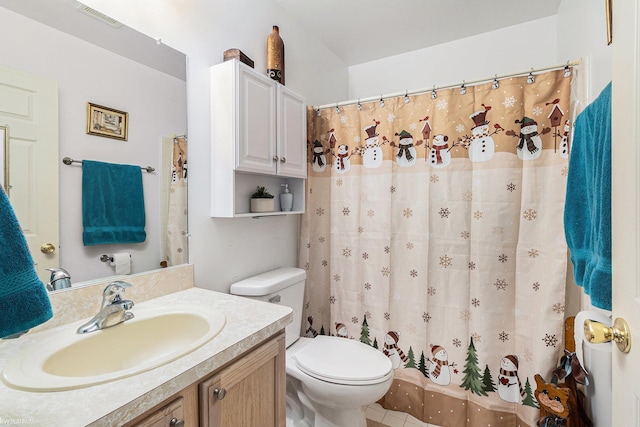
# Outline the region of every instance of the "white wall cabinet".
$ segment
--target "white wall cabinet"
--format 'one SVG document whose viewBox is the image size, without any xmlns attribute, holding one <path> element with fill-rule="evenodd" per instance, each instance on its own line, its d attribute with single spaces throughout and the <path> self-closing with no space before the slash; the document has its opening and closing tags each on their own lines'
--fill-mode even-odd
<svg viewBox="0 0 640 427">
<path fill-rule="evenodd" d="M 211 144 L 212 182 L 211 217 L 232 217 L 278 215 L 304 212 L 305 183 L 307 167 L 306 124 L 306 108 L 303 98 L 283 86 L 236 60 L 231 60 L 211 67 L 211 94 L 212 140 Z M 258 186 L 265 186 L 275 197 L 275 212 L 258 214 L 250 212 L 250 196 Z M 293 211 L 287 212 L 280 211 L 279 198 L 284 183 L 288 184 L 290 192 L 294 195 Z"/>
</svg>

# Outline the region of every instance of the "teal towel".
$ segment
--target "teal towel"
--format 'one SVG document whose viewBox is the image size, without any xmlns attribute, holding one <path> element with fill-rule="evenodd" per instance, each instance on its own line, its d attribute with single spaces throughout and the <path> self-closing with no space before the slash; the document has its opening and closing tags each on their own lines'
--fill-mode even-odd
<svg viewBox="0 0 640 427">
<path fill-rule="evenodd" d="M 27 246 L 26 240 L 8 198 L 0 186 L 0 338 L 23 332 L 49 320 L 53 315 L 48 295 L 44 285 L 37 275 L 34 266 L 34 262 Z"/>
<path fill-rule="evenodd" d="M 611 311 L 612 280 L 611 271 L 611 83 L 609 83 L 594 102 L 585 108 L 576 119 L 569 168 L 564 216 L 565 234 L 574 268 L 574 276 L 576 283 L 584 288 L 585 293 L 589 295 L 594 306 Z"/>
<path fill-rule="evenodd" d="M 104 244 L 133 243 L 144 242 L 146 238 L 145 225 L 145 212 L 141 170 L 139 166 L 113 164 L 87 160 L 83 160 L 82 191 L 83 241 L 85 246 Z"/>
</svg>

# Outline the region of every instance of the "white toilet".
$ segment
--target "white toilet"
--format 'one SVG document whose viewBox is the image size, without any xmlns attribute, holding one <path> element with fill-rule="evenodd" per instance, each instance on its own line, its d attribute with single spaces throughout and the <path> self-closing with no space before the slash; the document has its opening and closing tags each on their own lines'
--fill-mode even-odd
<svg viewBox="0 0 640 427">
<path fill-rule="evenodd" d="M 355 340 L 321 335 L 314 338 L 300 337 L 301 329 L 306 271 L 296 268 L 280 268 L 244 280 L 231 285 L 230 293 L 288 306 L 293 309 L 293 322 L 286 327 L 287 427 L 366 427 L 365 409 L 384 395 L 390 387 L 393 379 L 392 362 L 379 350 Z"/>
</svg>

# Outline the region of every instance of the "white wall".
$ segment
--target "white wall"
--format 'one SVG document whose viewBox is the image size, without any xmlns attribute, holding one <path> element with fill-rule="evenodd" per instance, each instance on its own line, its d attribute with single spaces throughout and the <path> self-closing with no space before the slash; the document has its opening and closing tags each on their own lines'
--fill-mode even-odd
<svg viewBox="0 0 640 427">
<path fill-rule="evenodd" d="M 114 274 L 114 269 L 98 259 L 101 254 L 124 250 L 132 252 L 133 273 L 157 268 L 161 259 L 160 200 L 160 176 L 142 173 L 145 196 L 147 241 L 142 244 L 83 247 L 82 242 L 81 187 L 82 170 L 78 165 L 66 166 L 61 163 L 62 157 L 67 156 L 77 159 L 89 159 L 117 163 L 148 165 L 160 168 L 160 149 L 161 137 L 186 132 L 186 82 L 144 66 L 0 7 L 0 40 L 3 40 L 0 64 L 57 80 L 59 89 L 59 157 L 50 161 L 60 163 L 60 244 L 61 266 L 69 271 L 74 283 Z M 130 121 L 128 142 L 85 134 L 87 101 L 129 112 Z"/>
<path fill-rule="evenodd" d="M 183 52 L 188 56 L 189 201 L 190 260 L 194 265 L 196 286 L 227 292 L 230 284 L 238 280 L 276 267 L 296 265 L 300 216 L 288 216 L 260 219 L 213 219 L 209 217 L 210 197 L 210 130 L 209 67 L 222 61 L 223 52 L 230 48 L 238 48 L 254 60 L 256 70 L 266 70 L 266 39 L 273 25 L 278 25 L 285 44 L 286 60 L 286 86 L 305 96 L 308 104 L 325 103 L 347 97 L 347 66 L 318 41 L 308 36 L 303 28 L 286 16 L 278 4 L 272 0 L 253 1 L 249 0 L 195 0 L 187 2 L 158 2 L 154 0 L 85 0 L 86 4 Z"/>
<path fill-rule="evenodd" d="M 365 98 L 384 94 L 429 88 L 471 81 L 511 73 L 525 71 L 535 68 L 558 64 L 557 51 L 557 32 L 556 17 L 552 16 L 463 39 L 354 66 L 349 68 L 349 99 Z M 564 58 L 559 62 L 565 62 L 571 58 Z"/>
</svg>

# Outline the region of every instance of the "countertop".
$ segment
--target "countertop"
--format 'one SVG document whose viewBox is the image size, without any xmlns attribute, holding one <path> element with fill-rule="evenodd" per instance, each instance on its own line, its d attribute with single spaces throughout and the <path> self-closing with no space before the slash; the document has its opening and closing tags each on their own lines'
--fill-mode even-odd
<svg viewBox="0 0 640 427">
<path fill-rule="evenodd" d="M 209 342 L 187 355 L 172 362 L 146 372 L 112 382 L 74 390 L 54 392 L 27 392 L 10 388 L 0 381 L 0 426 L 11 425 L 21 425 L 53 427 L 108 426 L 120 425 L 147 411 L 159 403 L 209 374 L 241 354 L 274 335 L 285 327 L 292 319 L 291 308 L 199 288 L 191 288 L 137 304 L 137 306 L 156 306 L 174 303 L 198 305 L 221 311 L 226 315 L 227 322 L 223 330 Z M 7 361 L 40 339 L 56 332 L 65 326 L 55 328 L 24 336 L 18 339 L 0 341 L 0 370 Z"/>
</svg>

